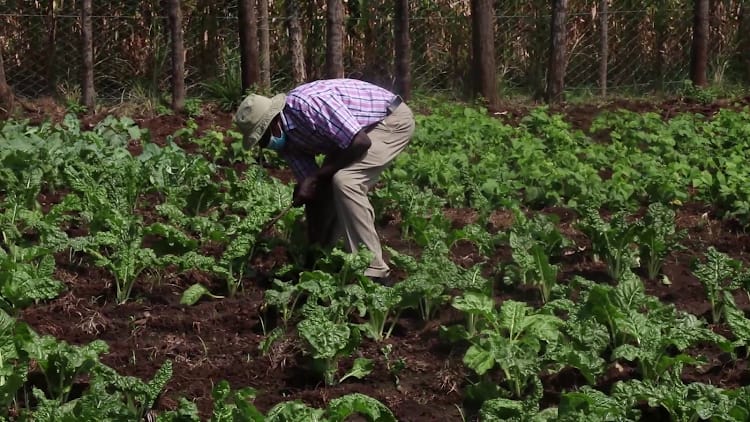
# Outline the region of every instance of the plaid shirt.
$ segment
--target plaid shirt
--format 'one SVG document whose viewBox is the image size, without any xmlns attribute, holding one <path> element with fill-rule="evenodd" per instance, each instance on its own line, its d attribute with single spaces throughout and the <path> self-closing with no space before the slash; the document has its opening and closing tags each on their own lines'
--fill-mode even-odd
<svg viewBox="0 0 750 422">
<path fill-rule="evenodd" d="M 287 136 L 287 143 L 281 154 L 293 171 L 299 182 L 319 169 L 314 158 L 319 154 L 326 154 L 349 147 L 355 135 L 364 128 L 380 121 L 386 117 L 388 106 L 396 95 L 384 89 L 369 83 L 353 79 L 334 79 L 316 81 L 299 86 L 287 94 L 285 107 L 281 114 L 283 128 Z"/>
</svg>

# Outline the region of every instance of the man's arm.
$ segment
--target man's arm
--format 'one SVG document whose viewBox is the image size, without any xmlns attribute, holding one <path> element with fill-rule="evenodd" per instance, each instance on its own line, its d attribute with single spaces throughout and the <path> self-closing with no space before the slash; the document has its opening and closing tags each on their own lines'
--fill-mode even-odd
<svg viewBox="0 0 750 422">
<path fill-rule="evenodd" d="M 360 130 L 353 139 L 351 144 L 345 149 L 339 150 L 326 156 L 324 161 L 316 173 L 319 180 L 329 180 L 338 171 L 348 166 L 365 155 L 371 145 L 371 141 L 364 130 Z"/>
<path fill-rule="evenodd" d="M 294 198 L 294 202 L 296 206 L 300 206 L 309 202 L 315 198 L 319 184 L 324 183 L 328 183 L 336 172 L 348 166 L 366 154 L 371 145 L 371 141 L 364 130 L 359 130 L 348 147 L 327 155 L 320 168 L 312 175 L 307 177 L 301 182 Z"/>
</svg>

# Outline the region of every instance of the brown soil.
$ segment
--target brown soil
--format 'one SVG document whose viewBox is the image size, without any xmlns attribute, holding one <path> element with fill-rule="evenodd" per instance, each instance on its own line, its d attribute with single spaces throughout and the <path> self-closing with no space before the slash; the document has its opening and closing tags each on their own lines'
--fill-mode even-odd
<svg viewBox="0 0 750 422">
<path fill-rule="evenodd" d="M 439 312 L 437 320 L 425 324 L 415 315 L 403 315 L 393 335 L 386 343 L 393 345 L 392 359 L 404 359 L 406 366 L 396 379 L 388 370 L 380 345 L 365 339 L 358 352 L 376 362 L 375 371 L 362 380 L 350 379 L 338 386 L 328 387 L 312 379 L 304 370 L 304 358 L 293 338 L 293 330 L 264 357 L 257 349 L 263 334 L 263 321 L 269 329 L 279 321 L 262 309 L 263 291 L 269 285 L 265 277 L 245 281 L 243 290 L 234 298 L 203 300 L 190 308 L 179 304 L 180 294 L 191 284 L 199 281 L 217 293 L 225 288 L 211 277 L 196 271 L 180 274 L 167 272 L 146 274 L 139 280 L 130 303 L 114 305 L 111 275 L 66 254 L 58 254 L 56 276 L 66 284 L 68 290 L 56 300 L 26 308 L 19 317 L 41 332 L 78 345 L 100 338 L 109 344 L 111 350 L 101 360 L 123 374 L 150 379 L 166 358 L 174 362 L 174 375 L 157 405 L 159 409 L 172 409 L 181 395 L 195 401 L 204 418 L 211 414 L 211 390 L 219 380 L 228 380 L 233 388 L 250 386 L 258 390 L 256 405 L 263 411 L 282 401 L 301 399 L 313 406 L 323 407 L 328 400 L 352 392 L 360 392 L 379 399 L 391 409 L 400 421 L 461 420 L 460 408 L 469 375 L 462 362 L 462 350 L 445 345 L 438 337 L 439 325 L 456 322 L 457 315 L 447 307 Z M 710 244 L 749 264 L 750 236 L 731 222 L 714 219 L 710 208 L 697 204 L 687 204 L 678 211 L 678 225 L 690 233 L 684 242 L 685 250 L 671 253 L 663 269 L 671 284 L 655 280 L 646 282 L 647 292 L 685 311 L 704 317 L 709 311 L 704 290 L 689 269 Z M 541 211 L 560 216 L 560 230 L 578 244 L 561 263 L 561 282 L 579 274 L 595 280 L 607 280 L 602 266 L 591 261 L 584 236 L 574 228 L 575 213 L 566 209 L 555 208 Z M 713 347 L 698 350 L 708 357 L 708 363 L 699 369 L 686 369 L 685 381 L 697 380 L 728 388 L 750 384 L 750 370 L 746 360 L 732 361 Z M 557 374 L 544 376 L 544 405 L 554 405 L 562 392 L 576 388 L 584 382 L 576 371 L 566 370 Z M 137 118 L 138 123 L 149 129 L 158 143 L 185 123 L 181 117 Z M 384 244 L 413 253 L 413 247 L 401 239 L 398 225 L 386 220 L 380 228 Z M 453 250 L 454 261 L 466 266 L 481 262 L 482 258 L 473 245 L 460 243 Z M 614 365 L 598 384 L 605 389 L 617 380 L 634 377 L 634 370 L 626 365 Z M 255 266 L 266 269 L 276 267 L 287 260 L 284 250 L 278 248 L 257 258 Z M 472 209 L 446 210 L 446 215 L 458 228 L 478 218 Z M 216 113 L 199 121 L 200 130 L 217 126 L 229 127 L 230 114 Z M 499 209 L 490 219 L 491 231 L 507 229 L 512 223 L 512 215 Z M 513 298 L 536 302 L 534 294 L 526 289 L 503 288 L 497 299 Z M 596 110 L 581 107 L 569 114 L 577 127 L 585 127 Z M 506 261 L 510 258 L 508 250 L 498 250 L 490 260 Z M 746 295 L 737 295 L 738 304 L 746 310 L 750 306 Z M 667 114 L 674 113 L 674 104 L 653 107 Z M 276 176 L 288 180 L 288 171 L 274 170 Z M 349 358 L 340 365 L 346 369 L 352 363 Z"/>
</svg>

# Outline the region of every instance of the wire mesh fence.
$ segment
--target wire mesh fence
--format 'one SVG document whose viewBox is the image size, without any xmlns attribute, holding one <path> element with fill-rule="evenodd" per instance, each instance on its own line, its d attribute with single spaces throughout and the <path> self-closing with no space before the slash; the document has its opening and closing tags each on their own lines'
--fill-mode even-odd
<svg viewBox="0 0 750 422">
<path fill-rule="evenodd" d="M 612 0 L 605 14 L 601 9 L 601 0 L 570 0 L 568 5 L 566 90 L 601 92 L 601 63 L 606 63 L 606 84 L 610 93 L 658 90 L 688 78 L 692 24 L 692 3 L 685 0 Z M 0 41 L 8 80 L 17 95 L 29 98 L 52 96 L 74 101 L 80 97 L 81 49 L 80 0 L 26 2 L 10 0 L 0 5 Z M 93 9 L 95 84 L 98 99 L 120 101 L 162 96 L 169 88 L 170 44 L 166 13 L 160 0 L 95 1 Z M 464 95 L 471 87 L 471 20 L 468 0 L 456 1 L 412 2 L 409 21 L 412 47 L 411 68 L 415 88 L 427 92 L 446 91 Z M 502 92 L 538 96 L 544 91 L 550 46 L 550 1 L 544 0 L 500 2 L 495 17 L 498 88 Z M 188 95 L 199 95 L 213 84 L 239 83 L 238 9 L 234 1 L 194 0 L 183 4 Z M 346 2 L 344 63 L 348 76 L 370 80 L 386 86 L 393 84 L 393 13 L 391 1 Z M 723 83 L 737 75 L 740 0 L 712 1 L 709 70 L 714 82 Z M 326 25 L 324 0 L 299 1 L 308 80 L 323 77 Z M 273 89 L 290 89 L 290 63 L 284 2 L 271 2 L 269 24 Z M 607 57 L 602 57 L 602 24 L 608 28 Z"/>
</svg>

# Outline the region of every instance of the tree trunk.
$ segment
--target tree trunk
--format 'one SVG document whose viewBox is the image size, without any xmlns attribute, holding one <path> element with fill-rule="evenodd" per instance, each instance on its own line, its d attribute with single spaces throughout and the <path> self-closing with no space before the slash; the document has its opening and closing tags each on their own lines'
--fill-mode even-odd
<svg viewBox="0 0 750 422">
<path fill-rule="evenodd" d="M 395 0 L 394 34 L 395 38 L 395 89 L 396 93 L 400 94 L 404 100 L 409 100 L 411 97 L 412 84 L 410 62 L 411 64 L 411 45 L 409 19 L 409 0 Z"/>
<path fill-rule="evenodd" d="M 51 93 L 57 93 L 57 56 L 56 52 L 57 48 L 57 23 L 56 12 L 57 0 L 51 0 L 49 3 L 48 21 L 45 30 L 48 31 L 48 39 L 46 52 L 47 62 L 47 78 L 49 85 L 49 89 Z"/>
<path fill-rule="evenodd" d="M 742 67 L 747 83 L 750 83 L 750 1 L 744 0 L 741 5 L 740 12 L 740 18 L 738 34 L 738 52 L 740 60 L 740 64 Z"/>
<path fill-rule="evenodd" d="M 707 85 L 708 40 L 709 36 L 709 0 L 694 0 L 694 16 L 692 49 L 691 54 L 690 76 L 694 85 L 704 87 Z"/>
<path fill-rule="evenodd" d="M 553 8 L 551 28 L 551 49 L 549 65 L 547 88 L 547 101 L 550 103 L 555 103 L 563 100 L 564 82 L 566 62 L 567 28 L 566 29 L 567 9 L 568 0 L 553 0 Z"/>
<path fill-rule="evenodd" d="M 95 109 L 95 98 L 96 96 L 94 82 L 93 36 L 92 17 L 92 0 L 82 0 L 81 17 L 82 59 L 82 102 L 86 109 L 87 113 L 94 113 Z"/>
<path fill-rule="evenodd" d="M 297 0 L 286 0 L 286 11 L 289 36 L 289 49 L 291 58 L 292 78 L 294 85 L 299 85 L 305 82 L 307 78 L 305 69 L 304 48 L 302 37 L 302 30 L 299 13 L 299 5 Z"/>
<path fill-rule="evenodd" d="M 10 116 L 12 112 L 14 104 L 14 96 L 11 89 L 8 84 L 6 79 L 2 51 L 2 44 L 0 44 L 0 118 Z"/>
<path fill-rule="evenodd" d="M 662 90 L 664 87 L 665 73 L 664 65 L 665 61 L 665 44 L 667 37 L 667 29 L 666 5 L 664 0 L 658 0 L 655 9 L 654 23 L 655 35 L 654 39 L 655 45 L 654 44 L 655 55 L 654 72 L 656 80 L 655 84 L 658 90 Z"/>
<path fill-rule="evenodd" d="M 340 78 L 344 76 L 343 53 L 344 34 L 343 21 L 343 5 L 341 0 L 327 0 L 327 26 L 325 76 L 328 78 Z"/>
<path fill-rule="evenodd" d="M 182 26 L 182 12 L 180 4 L 180 0 L 168 0 L 168 17 L 170 28 L 172 47 L 171 55 L 172 63 L 172 110 L 176 113 L 181 113 L 184 109 L 186 93 L 185 80 L 185 67 L 186 53 L 184 43 L 184 36 Z"/>
<path fill-rule="evenodd" d="M 494 9 L 492 0 L 471 0 L 472 41 L 474 92 L 482 96 L 487 102 L 488 107 L 493 109 L 497 107 L 498 103 L 496 80 L 495 52 L 494 43 Z"/>
<path fill-rule="evenodd" d="M 259 16 L 259 31 L 260 63 L 260 86 L 265 89 L 269 89 L 271 84 L 270 63 L 270 38 L 269 15 L 269 0 L 258 0 Z"/>
<path fill-rule="evenodd" d="M 529 45 L 529 63 L 526 72 L 526 82 L 530 90 L 532 97 L 535 101 L 543 100 L 546 94 L 546 75 L 548 63 L 548 52 L 550 36 L 550 27 L 551 21 L 548 16 L 551 12 L 550 2 L 547 0 L 535 0 L 531 5 L 533 18 L 531 25 L 531 35 L 528 39 Z"/>
<path fill-rule="evenodd" d="M 255 3 L 253 0 L 239 0 L 239 27 L 242 81 L 242 89 L 244 94 L 246 92 L 259 82 L 260 71 L 258 66 L 259 62 L 257 14 L 256 16 Z"/>
<path fill-rule="evenodd" d="M 600 31 L 600 51 L 599 74 L 600 95 L 605 98 L 607 94 L 607 89 L 608 59 L 609 55 L 608 44 L 609 27 L 608 4 L 609 0 L 601 0 L 600 5 L 599 21 Z"/>
</svg>

